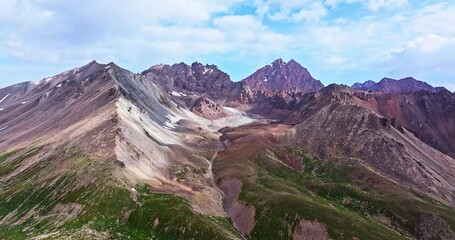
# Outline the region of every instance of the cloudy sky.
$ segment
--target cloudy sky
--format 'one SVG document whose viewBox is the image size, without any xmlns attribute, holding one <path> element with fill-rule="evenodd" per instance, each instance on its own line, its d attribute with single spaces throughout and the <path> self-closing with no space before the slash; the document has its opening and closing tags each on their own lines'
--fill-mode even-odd
<svg viewBox="0 0 455 240">
<path fill-rule="evenodd" d="M 112 61 L 125 68 L 138 72 L 158 63 L 195 62 L 215 64 L 231 75 L 233 80 L 241 80 L 258 68 L 280 58 L 287 60 L 294 59 L 309 69 L 313 76 L 321 80 L 324 84 L 337 83 L 351 84 L 358 81 L 378 80 L 385 76 L 396 78 L 410 76 L 455 90 L 455 1 L 421 0 L 208 0 L 77 0 L 0 0 L 0 87 L 23 81 L 38 80 L 87 63 L 94 59 L 107 63 Z"/>
</svg>

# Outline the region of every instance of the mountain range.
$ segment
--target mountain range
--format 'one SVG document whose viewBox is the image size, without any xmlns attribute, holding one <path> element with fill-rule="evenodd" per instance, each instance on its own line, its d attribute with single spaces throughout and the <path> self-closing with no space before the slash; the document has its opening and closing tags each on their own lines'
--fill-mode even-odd
<svg viewBox="0 0 455 240">
<path fill-rule="evenodd" d="M 311 76 L 310 72 L 294 60 L 288 62 L 278 59 L 241 81 L 235 82 L 215 65 L 193 64 L 156 65 L 140 73 L 133 73 L 112 63 L 104 64 L 93 61 L 85 65 L 39 81 L 22 83 L 0 89 L 0 237 L 7 239 L 455 239 L 455 94 L 410 77 L 399 80 L 385 78 L 377 83 L 369 81 L 348 86 L 334 84 L 326 86 Z"/>
<path fill-rule="evenodd" d="M 384 78 L 377 83 L 373 81 L 369 80 L 363 83 L 355 83 L 352 88 L 365 91 L 376 91 L 388 93 L 405 93 L 421 91 L 422 90 L 430 92 L 434 92 L 447 91 L 447 89 L 443 87 L 434 87 L 425 82 L 417 80 L 411 77 L 407 77 L 399 80 L 388 78 Z"/>
</svg>

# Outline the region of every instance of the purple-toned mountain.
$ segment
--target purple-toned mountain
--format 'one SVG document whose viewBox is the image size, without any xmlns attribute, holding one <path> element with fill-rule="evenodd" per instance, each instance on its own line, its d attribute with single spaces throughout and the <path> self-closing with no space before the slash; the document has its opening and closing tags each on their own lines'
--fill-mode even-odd
<svg viewBox="0 0 455 240">
<path fill-rule="evenodd" d="M 322 89 L 324 86 L 320 81 L 313 78 L 308 70 L 294 60 L 290 60 L 289 62 L 284 62 L 281 58 L 276 60 L 271 64 L 263 67 L 242 81 L 246 83 L 247 86 L 254 90 L 273 91 L 287 90 L 291 88 L 295 88 L 299 90 L 306 91 L 316 92 Z"/>
<path fill-rule="evenodd" d="M 222 91 L 230 88 L 233 82 L 230 79 L 229 75 L 218 69 L 218 67 L 214 65 L 204 65 L 198 62 L 189 65 L 182 63 L 171 65 L 164 65 L 162 64 L 154 66 L 145 71 L 140 74 L 152 80 L 166 90 L 172 92 L 172 91 L 181 92 L 188 94 L 199 94 L 208 95 L 215 98 L 221 97 L 223 93 Z"/>
<path fill-rule="evenodd" d="M 447 89 L 443 87 L 434 87 L 427 83 L 422 81 L 417 80 L 411 77 L 409 77 L 398 80 L 390 78 L 383 78 L 380 82 L 376 83 L 370 80 L 363 83 L 355 83 L 352 88 L 365 91 L 378 91 L 388 93 L 394 93 L 394 94 L 415 92 L 423 90 L 430 92 L 439 92 Z"/>
<path fill-rule="evenodd" d="M 358 82 L 353 85 L 352 84 L 352 88 L 360 90 L 362 90 L 366 91 L 372 87 L 376 84 L 377 84 L 377 83 L 371 80 L 367 80 L 369 81 L 365 81 L 364 83 L 360 83 Z"/>
</svg>

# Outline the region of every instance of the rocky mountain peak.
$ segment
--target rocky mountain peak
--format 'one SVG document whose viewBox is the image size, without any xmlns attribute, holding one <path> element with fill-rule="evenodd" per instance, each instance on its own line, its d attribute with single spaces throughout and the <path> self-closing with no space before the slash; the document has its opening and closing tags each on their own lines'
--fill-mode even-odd
<svg viewBox="0 0 455 240">
<path fill-rule="evenodd" d="M 281 58 L 276 60 L 269 65 L 263 67 L 242 81 L 253 90 L 274 91 L 286 90 L 294 87 L 300 90 L 309 91 L 318 91 L 323 88 L 323 84 L 312 77 L 308 70 L 294 60 L 286 62 Z"/>
<path fill-rule="evenodd" d="M 281 58 L 278 59 L 274 61 L 273 61 L 271 65 L 274 67 L 277 67 L 286 65 L 286 62 Z"/>
<path fill-rule="evenodd" d="M 145 71 L 141 74 L 161 86 L 167 91 L 174 91 L 189 94 L 207 95 L 216 98 L 221 95 L 221 91 L 228 89 L 232 83 L 228 74 L 218 69 L 217 65 L 205 65 L 196 61 L 190 65 L 182 62 L 182 63 L 171 65 L 162 65 L 162 64 L 154 66 Z"/>
</svg>

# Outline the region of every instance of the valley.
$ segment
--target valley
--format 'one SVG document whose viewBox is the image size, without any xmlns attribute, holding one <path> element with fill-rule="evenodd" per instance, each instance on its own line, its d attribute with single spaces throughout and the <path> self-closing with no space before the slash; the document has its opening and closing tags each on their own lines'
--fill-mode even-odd
<svg viewBox="0 0 455 240">
<path fill-rule="evenodd" d="M 214 65 L 192 64 L 156 65 L 141 73 L 133 73 L 112 63 L 102 64 L 95 61 L 46 79 L 14 85 L 0 90 L 0 239 L 376 239 L 455 239 L 455 147 L 455 94 L 443 89 L 431 90 L 427 84 L 413 83 L 409 91 L 404 90 L 412 79 L 388 83 L 387 89 L 358 89 L 340 85 L 323 86 L 321 82 L 313 78 L 308 70 L 293 60 L 288 62 L 278 59 L 239 82 L 232 82 L 229 76 Z"/>
</svg>

